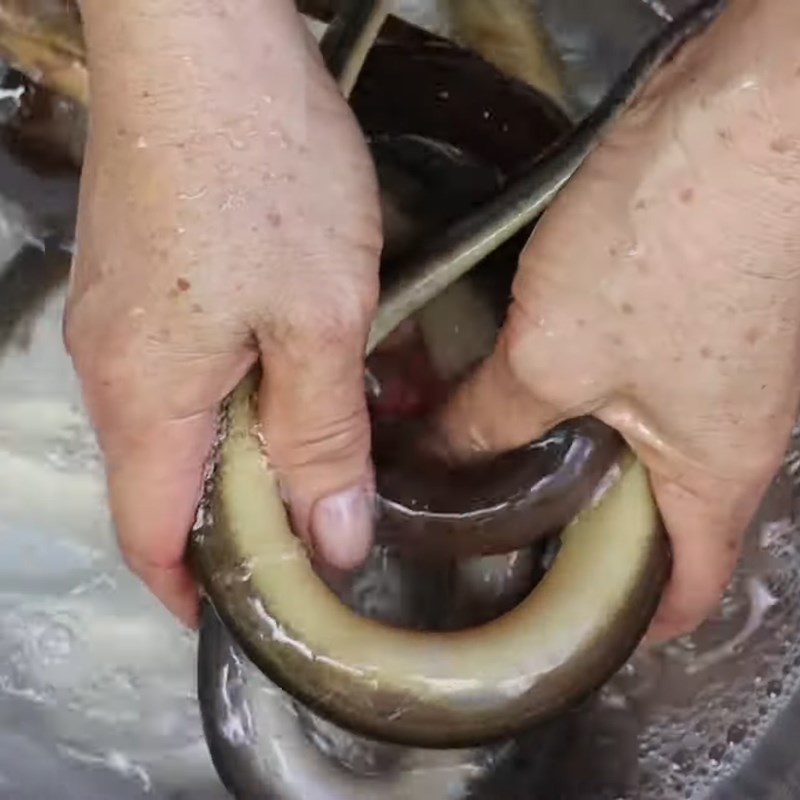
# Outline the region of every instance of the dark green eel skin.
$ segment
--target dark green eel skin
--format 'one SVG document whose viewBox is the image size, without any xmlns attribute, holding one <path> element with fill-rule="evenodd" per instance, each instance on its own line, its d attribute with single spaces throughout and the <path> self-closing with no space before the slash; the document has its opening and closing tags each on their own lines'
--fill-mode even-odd
<svg viewBox="0 0 800 800">
<path fill-rule="evenodd" d="M 235 391 L 223 409 L 221 434 L 199 527 L 192 539 L 190 559 L 210 601 L 247 656 L 275 683 L 314 712 L 348 730 L 393 743 L 428 748 L 461 748 L 508 737 L 561 713 L 602 685 L 631 655 L 655 611 L 669 571 L 669 549 L 644 469 L 627 450 L 617 460 L 613 479 L 598 501 L 565 522 L 558 554 L 542 580 L 518 606 L 494 621 L 466 630 L 444 632 L 401 630 L 358 615 L 339 601 L 315 571 L 307 552 L 291 531 L 276 480 L 257 437 L 256 390 L 258 375 L 253 373 Z M 535 219 L 593 150 L 604 133 L 660 64 L 690 37 L 702 31 L 725 6 L 720 0 L 705 0 L 669 24 L 639 55 L 596 111 L 546 155 L 521 173 L 494 199 L 419 250 L 399 272 L 401 279 L 386 288 L 368 347 L 370 353 L 389 333 Z"/>
</svg>

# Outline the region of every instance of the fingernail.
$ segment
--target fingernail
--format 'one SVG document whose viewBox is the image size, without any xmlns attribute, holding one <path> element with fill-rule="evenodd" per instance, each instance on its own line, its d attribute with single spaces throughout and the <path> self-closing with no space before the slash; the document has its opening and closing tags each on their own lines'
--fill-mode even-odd
<svg viewBox="0 0 800 800">
<path fill-rule="evenodd" d="M 311 525 L 311 532 L 315 549 L 320 556 L 332 566 L 342 569 L 351 569 L 361 564 L 368 554 L 371 545 L 373 521 L 373 501 L 371 492 L 363 486 L 357 486 L 327 497 L 317 502 L 312 510 Z"/>
</svg>

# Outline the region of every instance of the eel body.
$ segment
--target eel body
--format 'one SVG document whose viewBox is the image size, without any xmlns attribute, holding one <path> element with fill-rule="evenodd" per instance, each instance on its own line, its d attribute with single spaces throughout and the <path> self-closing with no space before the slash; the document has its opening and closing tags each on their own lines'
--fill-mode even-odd
<svg viewBox="0 0 800 800">
<path fill-rule="evenodd" d="M 628 452 L 619 457 L 616 478 L 595 505 L 584 509 L 562 529 L 560 549 L 545 576 L 518 606 L 496 619 L 465 630 L 444 632 L 403 630 L 357 614 L 340 602 L 316 573 L 308 554 L 291 531 L 276 479 L 257 436 L 257 375 L 252 375 L 235 391 L 223 414 L 223 432 L 208 489 L 204 523 L 193 538 L 193 562 L 210 599 L 246 654 L 270 679 L 322 717 L 350 730 L 389 742 L 433 748 L 463 747 L 513 735 L 555 716 L 595 690 L 632 655 L 654 612 L 669 573 L 669 548 L 644 468 Z M 554 149 L 525 169 L 488 203 L 413 254 L 410 266 L 384 294 L 367 350 L 370 354 L 398 325 L 425 307 L 541 213 L 597 145 L 601 137 L 658 66 L 687 38 L 701 31 L 722 10 L 723 2 L 707 0 L 669 24 L 636 58 L 601 105 Z"/>
</svg>

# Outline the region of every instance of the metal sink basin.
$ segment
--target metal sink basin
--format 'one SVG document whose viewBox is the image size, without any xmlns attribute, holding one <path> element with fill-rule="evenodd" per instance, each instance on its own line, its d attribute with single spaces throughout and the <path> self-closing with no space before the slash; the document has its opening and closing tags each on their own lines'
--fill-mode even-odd
<svg viewBox="0 0 800 800">
<path fill-rule="evenodd" d="M 123 566 L 114 543 L 99 456 L 61 340 L 61 314 L 69 255 L 57 239 L 40 240 L 39 215 L 20 202 L 28 179 L 5 152 L 0 152 L 0 365 L 0 800 L 208 800 L 226 797 L 206 749 L 196 697 L 196 638 L 179 627 Z M 322 780 L 299 797 L 339 798 L 336 780 L 357 781 L 359 797 L 497 800 L 787 800 L 800 797 L 800 764 L 793 754 L 800 725 L 800 540 L 795 514 L 800 496 L 800 428 L 749 536 L 745 555 L 719 612 L 696 634 L 658 650 L 641 651 L 595 699 L 553 725 L 501 750 L 463 755 L 406 753 L 405 770 L 418 776 L 414 795 L 399 793 L 383 777 L 355 777 L 319 750 L 312 761 L 303 758 L 297 719 L 264 743 L 272 764 L 296 782 Z M 592 103 L 642 36 L 678 3 L 607 0 L 601 19 L 589 20 L 579 0 L 545 0 L 542 7 L 574 69 L 576 114 Z M 408 19 L 441 25 L 425 3 L 399 2 Z M 64 210 L 57 198 L 71 196 L 67 178 L 52 177 L 48 185 L 53 208 Z M 585 38 L 591 26 L 615 46 L 601 59 Z M 248 672 L 254 691 L 275 697 L 275 688 Z M 40 304 L 30 302 L 43 283 L 55 287 Z"/>
</svg>

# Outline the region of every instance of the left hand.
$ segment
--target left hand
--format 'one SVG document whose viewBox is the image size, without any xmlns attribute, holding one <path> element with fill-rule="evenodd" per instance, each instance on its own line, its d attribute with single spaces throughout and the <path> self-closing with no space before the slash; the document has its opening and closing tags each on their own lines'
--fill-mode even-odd
<svg viewBox="0 0 800 800">
<path fill-rule="evenodd" d="M 800 61 L 795 43 L 800 39 L 800 9 L 794 0 L 765 3 L 737 0 L 709 32 L 690 44 L 661 72 L 545 215 L 521 258 L 508 318 L 494 353 L 455 395 L 441 420 L 454 451 L 504 450 L 531 440 L 565 419 L 591 413 L 621 432 L 649 470 L 656 499 L 670 535 L 674 558 L 671 580 L 650 634 L 655 641 L 693 630 L 716 606 L 736 563 L 742 536 L 781 460 L 800 400 L 800 112 Z"/>
</svg>

